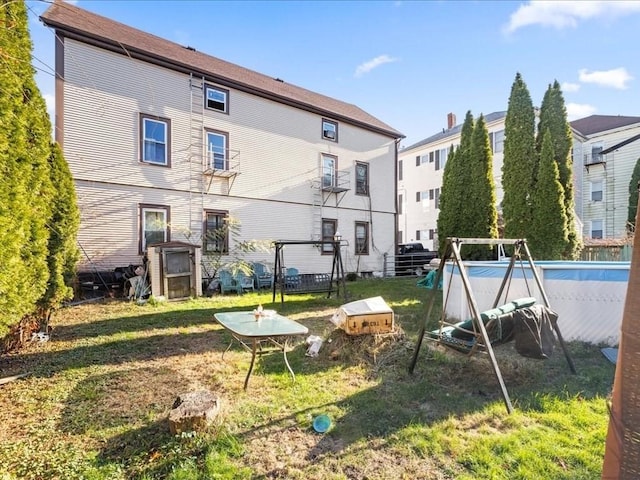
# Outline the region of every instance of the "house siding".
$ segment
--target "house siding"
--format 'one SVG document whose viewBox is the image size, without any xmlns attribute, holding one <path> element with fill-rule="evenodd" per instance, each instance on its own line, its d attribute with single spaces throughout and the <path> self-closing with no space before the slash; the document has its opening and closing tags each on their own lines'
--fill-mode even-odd
<svg viewBox="0 0 640 480">
<path fill-rule="evenodd" d="M 64 151 L 76 183 L 82 219 L 79 240 L 86 253 L 80 268 L 107 268 L 140 263 L 142 258 L 138 251 L 139 233 L 139 203 L 165 205 L 171 208 L 171 239 L 201 244 L 203 210 L 226 210 L 241 223 L 241 239 L 285 239 L 310 240 L 319 236 L 318 218 L 338 219 L 338 229 L 348 243 L 344 248 L 345 270 L 382 270 L 385 253 L 393 253 L 395 237 L 395 138 L 339 121 L 339 143 L 321 139 L 321 115 L 229 88 L 229 114 L 198 108 L 191 112 L 191 95 L 201 96 L 203 92 L 190 88 L 190 76 L 67 38 L 64 44 Z M 145 164 L 139 161 L 139 113 L 170 119 L 171 130 L 171 167 Z M 240 174 L 231 180 L 203 175 L 200 156 L 204 150 L 204 129 L 228 132 L 228 149 L 239 151 Z M 331 271 L 331 257 L 320 255 L 316 247 L 301 247 L 287 249 L 287 263 L 303 272 Z M 321 193 L 320 187 L 322 153 L 338 156 L 338 170 L 348 172 L 349 189 L 341 193 Z M 353 256 L 355 221 L 369 222 L 371 226 L 369 255 Z M 357 161 L 369 163 L 370 196 L 355 195 L 355 165 Z M 262 260 L 272 264 L 271 253 L 260 252 L 247 255 L 247 260 Z M 196 138 L 203 147 L 190 147 Z"/>
<path fill-rule="evenodd" d="M 630 126 L 591 135 L 584 141 L 580 152 L 574 150 L 574 167 L 579 166 L 582 170 L 583 180 L 585 186 L 582 193 L 582 206 L 584 226 L 583 233 L 586 238 L 591 237 L 591 227 L 593 220 L 603 220 L 603 238 L 621 238 L 625 236 L 629 201 L 629 184 L 636 162 L 640 156 L 640 141 L 633 142 L 605 155 L 604 163 L 585 166 L 585 155 L 591 155 L 592 144 L 601 144 L 605 150 L 640 133 L 640 123 Z M 602 201 L 593 201 L 591 197 L 591 186 L 593 182 L 602 182 L 603 188 Z"/>
</svg>

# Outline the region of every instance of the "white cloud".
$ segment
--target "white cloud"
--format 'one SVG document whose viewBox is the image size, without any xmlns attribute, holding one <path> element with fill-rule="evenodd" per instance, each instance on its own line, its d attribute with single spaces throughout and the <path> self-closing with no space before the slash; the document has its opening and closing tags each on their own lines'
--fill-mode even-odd
<svg viewBox="0 0 640 480">
<path fill-rule="evenodd" d="M 567 117 L 569 121 L 570 121 L 589 116 L 595 113 L 598 110 L 593 106 L 588 104 L 566 103 Z"/>
<path fill-rule="evenodd" d="M 382 65 L 388 63 L 393 63 L 399 60 L 388 55 L 384 54 L 374 58 L 373 59 L 358 65 L 354 74 L 355 77 L 360 77 L 365 74 Z"/>
<path fill-rule="evenodd" d="M 589 71 L 586 69 L 581 69 L 579 72 L 579 80 L 584 83 L 591 83 L 606 87 L 610 87 L 623 90 L 628 87 L 627 83 L 633 78 L 624 67 L 614 69 L 605 71 Z"/>
<path fill-rule="evenodd" d="M 577 92 L 580 88 L 580 84 L 568 82 L 563 82 L 561 86 L 562 91 L 565 92 Z"/>
<path fill-rule="evenodd" d="M 520 28 L 532 25 L 539 25 L 545 27 L 552 27 L 560 30 L 567 27 L 576 28 L 579 22 L 593 18 L 613 18 L 640 12 L 640 2 L 632 1 L 606 1 L 596 0 L 592 1 L 576 0 L 534 0 L 522 5 L 511 15 L 508 23 L 503 29 L 505 33 L 512 33 Z"/>
</svg>

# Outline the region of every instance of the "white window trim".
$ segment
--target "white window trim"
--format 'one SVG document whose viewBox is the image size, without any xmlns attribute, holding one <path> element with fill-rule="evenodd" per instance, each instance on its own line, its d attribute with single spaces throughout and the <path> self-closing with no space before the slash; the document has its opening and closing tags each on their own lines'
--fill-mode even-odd
<svg viewBox="0 0 640 480">
<path fill-rule="evenodd" d="M 229 90 L 225 89 L 211 85 L 205 85 L 205 92 L 204 99 L 205 104 L 204 106 L 206 110 L 215 111 L 227 114 L 229 110 Z M 220 93 L 224 95 L 223 109 L 214 108 L 208 106 L 208 91 L 210 90 L 215 91 Z"/>
<path fill-rule="evenodd" d="M 157 213 L 162 213 L 164 218 L 164 230 L 163 241 L 166 242 L 170 240 L 170 230 L 169 226 L 170 218 L 170 207 L 159 205 L 152 205 L 142 204 L 139 209 L 140 221 L 141 222 L 140 229 L 140 250 L 142 253 L 146 251 L 147 247 L 146 240 L 146 232 L 148 231 L 146 227 L 146 213 L 154 212 Z"/>
<path fill-rule="evenodd" d="M 156 117 L 152 115 L 141 113 L 140 116 L 140 161 L 146 164 L 164 166 L 170 166 L 170 155 L 171 141 L 170 137 L 171 133 L 170 128 L 170 120 L 164 118 Z M 147 142 L 160 143 L 151 138 L 147 139 L 146 133 L 147 127 L 147 121 L 163 125 L 164 133 L 164 161 L 157 161 L 145 158 L 145 147 Z"/>
</svg>

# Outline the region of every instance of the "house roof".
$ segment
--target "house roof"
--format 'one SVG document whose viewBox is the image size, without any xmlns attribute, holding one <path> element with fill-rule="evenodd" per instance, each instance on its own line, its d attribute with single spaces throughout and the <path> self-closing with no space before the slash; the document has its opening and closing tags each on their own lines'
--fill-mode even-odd
<svg viewBox="0 0 640 480">
<path fill-rule="evenodd" d="M 462 124 L 458 124 L 450 129 L 440 132 L 425 139 L 411 145 L 402 150 L 405 151 L 413 149 L 444 140 L 450 137 L 453 137 L 459 134 L 462 128 Z M 497 111 L 484 116 L 485 123 L 493 122 L 502 118 L 506 117 L 506 111 Z"/>
<path fill-rule="evenodd" d="M 348 123 L 395 138 L 404 138 L 402 134 L 385 123 L 356 106 L 285 82 L 203 53 L 131 27 L 77 7 L 69 3 L 56 0 L 40 18 L 47 25 L 54 28 L 65 36 L 176 70 L 203 76 L 209 81 L 247 92 L 282 103 Z"/>
<path fill-rule="evenodd" d="M 570 122 L 571 127 L 584 136 L 588 136 L 593 134 L 610 130 L 638 123 L 640 123 L 640 117 L 603 115 L 593 115 Z"/>
</svg>

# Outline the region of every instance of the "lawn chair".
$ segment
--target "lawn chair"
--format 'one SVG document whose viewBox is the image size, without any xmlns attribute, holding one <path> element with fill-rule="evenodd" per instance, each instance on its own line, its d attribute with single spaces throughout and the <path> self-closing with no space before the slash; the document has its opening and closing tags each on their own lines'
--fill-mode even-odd
<svg viewBox="0 0 640 480">
<path fill-rule="evenodd" d="M 218 273 L 219 277 L 220 289 L 222 295 L 228 292 L 233 292 L 241 294 L 243 290 L 242 289 L 230 271 L 224 270 L 220 270 Z"/>
<path fill-rule="evenodd" d="M 236 282 L 238 286 L 238 293 L 243 293 L 250 290 L 255 292 L 254 281 L 253 276 L 246 275 L 243 271 L 239 271 L 235 277 Z"/>
<path fill-rule="evenodd" d="M 286 268 L 284 278 L 284 284 L 286 290 L 295 290 L 300 288 L 301 279 L 298 268 L 291 267 L 290 268 Z"/>
<path fill-rule="evenodd" d="M 267 267 L 265 264 L 256 262 L 252 264 L 253 271 L 253 275 L 255 288 L 259 289 L 264 288 L 271 288 L 273 284 L 273 273 L 269 272 Z"/>
</svg>

